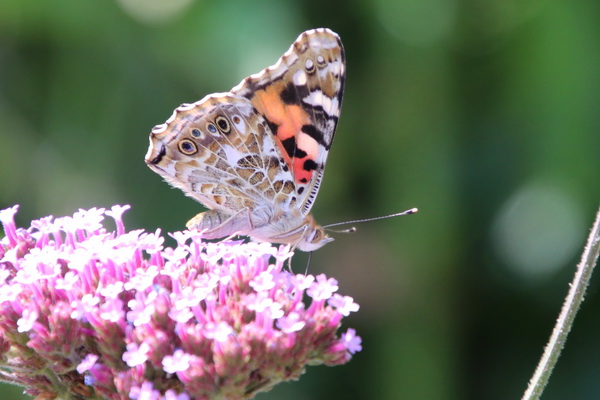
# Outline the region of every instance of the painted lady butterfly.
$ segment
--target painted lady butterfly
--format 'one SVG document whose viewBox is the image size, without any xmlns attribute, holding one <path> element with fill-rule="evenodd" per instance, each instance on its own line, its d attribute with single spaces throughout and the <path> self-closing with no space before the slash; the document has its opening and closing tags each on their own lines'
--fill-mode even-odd
<svg viewBox="0 0 600 400">
<path fill-rule="evenodd" d="M 317 195 L 340 114 L 345 75 L 344 51 L 339 37 L 329 29 L 320 28 L 303 32 L 276 64 L 246 78 L 229 92 L 210 94 L 194 104 L 182 104 L 165 123 L 154 127 L 150 135 L 150 146 L 145 158 L 147 165 L 169 182 L 210 209 L 199 214 L 186 224 L 189 229 L 205 230 L 205 238 L 220 238 L 235 234 L 246 235 L 261 241 L 289 244 L 303 251 L 313 251 L 332 241 L 309 213 Z"/>
</svg>

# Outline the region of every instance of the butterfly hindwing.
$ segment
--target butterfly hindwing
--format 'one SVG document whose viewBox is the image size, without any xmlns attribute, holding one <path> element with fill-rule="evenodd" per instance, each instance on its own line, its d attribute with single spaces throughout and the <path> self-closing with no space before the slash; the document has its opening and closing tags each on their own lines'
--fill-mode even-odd
<svg viewBox="0 0 600 400">
<path fill-rule="evenodd" d="M 242 209 L 256 209 L 259 205 L 273 203 L 286 184 L 289 188 L 283 191 L 289 194 L 293 179 L 275 142 L 271 139 L 268 125 L 263 117 L 256 113 L 248 100 L 229 93 L 221 93 L 208 96 L 194 104 L 184 104 L 176 109 L 173 118 L 153 129 L 153 140 L 160 140 L 162 147 L 148 164 L 171 184 L 211 209 L 221 210 L 230 214 Z M 280 196 L 279 203 L 290 207 L 291 196 Z"/>
</svg>

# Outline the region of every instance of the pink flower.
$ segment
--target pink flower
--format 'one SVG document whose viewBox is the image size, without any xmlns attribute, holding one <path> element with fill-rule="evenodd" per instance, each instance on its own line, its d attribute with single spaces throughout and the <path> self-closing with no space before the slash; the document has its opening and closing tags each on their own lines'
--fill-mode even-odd
<svg viewBox="0 0 600 400">
<path fill-rule="evenodd" d="M 127 346 L 127 351 L 123 353 L 122 359 L 126 362 L 129 367 L 133 367 L 144 364 L 148 359 L 148 355 L 150 348 L 147 343 L 143 343 L 139 346 L 135 343 L 128 343 Z"/>
<path fill-rule="evenodd" d="M 348 316 L 352 312 L 357 312 L 359 309 L 359 304 L 355 303 L 352 297 L 348 296 L 342 296 L 338 294 L 334 294 L 328 301 L 329 305 L 335 308 L 344 316 Z"/>
<path fill-rule="evenodd" d="M 323 274 L 321 274 L 316 277 L 316 282 L 312 283 L 306 293 L 315 300 L 326 300 L 330 298 L 338 289 L 338 282 L 333 278 L 328 278 Z"/>
<path fill-rule="evenodd" d="M 289 333 L 299 331 L 305 326 L 306 322 L 301 319 L 300 315 L 296 312 L 292 312 L 287 316 L 283 316 L 277 320 L 277 326 L 281 331 L 285 333 Z"/>
<path fill-rule="evenodd" d="M 357 352 L 362 350 L 362 339 L 358 336 L 356 336 L 356 331 L 350 328 L 346 333 L 342 334 L 342 341 L 346 346 L 349 353 L 353 354 Z"/>
<path fill-rule="evenodd" d="M 162 361 L 163 368 L 165 372 L 170 373 L 174 373 L 187 370 L 190 366 L 191 356 L 180 349 L 177 349 L 172 356 L 165 356 Z"/>
<path fill-rule="evenodd" d="M 77 371 L 81 374 L 82 374 L 92 368 L 98 359 L 99 358 L 96 354 L 89 353 L 81 362 L 77 367 Z"/>
<path fill-rule="evenodd" d="M 39 315 L 37 311 L 28 309 L 24 309 L 22 316 L 17 322 L 18 329 L 16 330 L 19 332 L 28 332 L 33 328 L 34 324 L 37 320 Z"/>
<path fill-rule="evenodd" d="M 0 240 L 0 367 L 4 369 L 3 379 L 22 385 L 29 395 L 52 398 L 68 389 L 75 397 L 89 397 L 175 400 L 208 399 L 226 393 L 228 399 L 248 399 L 282 381 L 297 379 L 309 364 L 339 365 L 349 361 L 354 353 L 361 350 L 361 340 L 352 329 L 338 336 L 342 318 L 359 309 L 351 297 L 337 294 L 338 282 L 323 275 L 294 275 L 284 269 L 293 253 L 286 247 L 262 243 L 233 241 L 214 243 L 203 242 L 201 233 L 188 231 L 172 233 L 176 247 L 164 247 L 165 240 L 159 232 L 126 231 L 121 217 L 130 206 L 114 206 L 108 212 L 104 209 L 79 210 L 71 217 L 46 217 L 33 222 L 28 230 L 16 227 L 14 218 L 17 206 L 0 211 L 5 236 Z M 114 218 L 116 231 L 108 231 L 104 226 L 106 216 Z"/>
</svg>

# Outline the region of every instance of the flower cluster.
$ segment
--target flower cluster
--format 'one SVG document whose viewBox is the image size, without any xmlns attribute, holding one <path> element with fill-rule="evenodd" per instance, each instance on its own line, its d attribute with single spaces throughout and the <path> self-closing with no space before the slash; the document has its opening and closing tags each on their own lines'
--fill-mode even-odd
<svg viewBox="0 0 600 400">
<path fill-rule="evenodd" d="M 150 233 L 139 230 L 126 232 L 121 216 L 129 207 L 116 206 L 109 210 L 99 209 L 81 210 L 70 217 L 55 218 L 47 217 L 32 222 L 29 229 L 17 228 L 14 221 L 16 206 L 0 212 L 5 234 L 0 243 L 0 380 L 24 386 L 28 394 L 44 398 L 167 399 L 247 399 L 279 382 L 298 378 L 308 364 L 338 365 L 347 362 L 355 352 L 361 350 L 361 341 L 352 328 L 337 336 L 342 317 L 359 309 L 352 298 L 337 294 L 337 281 L 324 275 L 295 275 L 282 268 L 292 254 L 287 247 L 253 242 L 204 243 L 200 233 L 187 231 L 173 233 L 176 247 L 165 247 L 160 231 Z M 106 215 L 116 222 L 116 231 L 110 232 L 102 225 Z"/>
</svg>

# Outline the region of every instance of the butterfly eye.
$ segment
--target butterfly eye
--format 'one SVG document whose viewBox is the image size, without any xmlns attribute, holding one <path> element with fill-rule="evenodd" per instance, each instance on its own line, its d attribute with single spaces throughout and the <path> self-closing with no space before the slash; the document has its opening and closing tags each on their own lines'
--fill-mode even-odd
<svg viewBox="0 0 600 400">
<path fill-rule="evenodd" d="M 229 133 L 230 129 L 230 125 L 228 119 L 222 116 L 218 116 L 215 121 L 218 126 L 223 133 Z"/>
<path fill-rule="evenodd" d="M 322 239 L 323 233 L 321 230 L 315 229 L 317 230 L 314 230 L 311 236 L 308 240 L 309 242 L 314 243 L 318 242 Z"/>
<path fill-rule="evenodd" d="M 195 128 L 191 131 L 192 136 L 196 137 L 200 137 L 201 135 L 201 133 L 199 129 Z"/>
<path fill-rule="evenodd" d="M 207 128 L 209 132 L 215 134 L 213 133 L 217 133 L 217 128 L 211 123 L 210 122 L 207 126 Z"/>
<path fill-rule="evenodd" d="M 183 153 L 187 155 L 191 155 L 197 152 L 197 148 L 195 144 L 195 143 L 188 139 L 182 139 L 178 144 L 179 150 Z"/>
<path fill-rule="evenodd" d="M 305 63 L 305 68 L 306 72 L 310 74 L 314 72 L 315 71 L 315 67 L 314 63 L 311 59 L 307 59 Z"/>
</svg>

